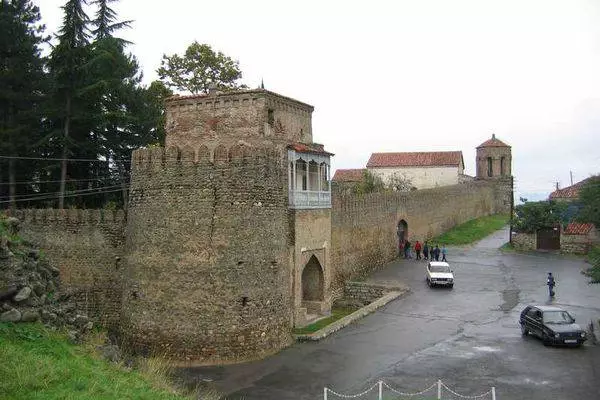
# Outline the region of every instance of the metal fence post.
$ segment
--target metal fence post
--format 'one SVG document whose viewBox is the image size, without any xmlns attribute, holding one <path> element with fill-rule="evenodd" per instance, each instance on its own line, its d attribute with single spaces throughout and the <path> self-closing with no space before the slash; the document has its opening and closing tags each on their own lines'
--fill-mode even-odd
<svg viewBox="0 0 600 400">
<path fill-rule="evenodd" d="M 327 390 L 328 390 L 325 386 L 324 388 L 324 395 L 323 399 L 326 400 L 327 400 Z"/>
<path fill-rule="evenodd" d="M 437 385 L 437 399 L 440 400 L 441 398 L 442 382 L 441 380 L 438 380 Z"/>
<path fill-rule="evenodd" d="M 492 387 L 492 400 L 496 400 L 495 387 Z"/>
<path fill-rule="evenodd" d="M 382 400 L 383 399 L 382 394 L 382 390 L 383 382 L 380 380 L 378 383 L 378 392 L 379 390 L 378 400 Z"/>
</svg>

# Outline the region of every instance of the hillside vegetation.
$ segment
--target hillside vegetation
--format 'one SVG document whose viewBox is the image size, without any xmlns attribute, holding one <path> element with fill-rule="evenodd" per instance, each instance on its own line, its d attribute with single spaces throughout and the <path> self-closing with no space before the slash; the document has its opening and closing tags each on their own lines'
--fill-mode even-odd
<svg viewBox="0 0 600 400">
<path fill-rule="evenodd" d="M 429 243 L 433 245 L 437 244 L 442 245 L 461 245 L 470 244 L 482 239 L 505 226 L 509 223 L 509 215 L 505 214 L 496 214 L 471 220 L 455 227 L 441 235 L 430 240 Z"/>
<path fill-rule="evenodd" d="M 19 399 L 61 400 L 68 399 L 86 400 L 107 399 L 194 399 L 191 395 L 187 396 L 173 389 L 166 377 L 164 363 L 147 360 L 139 366 L 140 370 L 127 369 L 120 365 L 107 362 L 96 356 L 92 345 L 71 345 L 64 335 L 46 329 L 43 325 L 34 323 L 20 324 L 0 323 L 0 381 L 0 398 L 4 400 Z"/>
</svg>

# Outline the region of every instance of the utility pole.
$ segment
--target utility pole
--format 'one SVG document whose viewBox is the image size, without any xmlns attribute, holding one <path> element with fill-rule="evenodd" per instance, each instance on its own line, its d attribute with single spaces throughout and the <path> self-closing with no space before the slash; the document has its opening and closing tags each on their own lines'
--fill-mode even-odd
<svg viewBox="0 0 600 400">
<path fill-rule="evenodd" d="M 573 184 L 573 175 L 571 170 L 570 172 L 570 177 L 571 187 Z"/>
</svg>

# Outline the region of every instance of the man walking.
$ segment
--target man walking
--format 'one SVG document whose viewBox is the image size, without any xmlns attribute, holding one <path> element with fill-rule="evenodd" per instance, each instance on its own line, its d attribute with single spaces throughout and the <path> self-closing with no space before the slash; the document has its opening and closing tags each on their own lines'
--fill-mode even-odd
<svg viewBox="0 0 600 400">
<path fill-rule="evenodd" d="M 435 260 L 435 261 L 439 261 L 440 250 L 438 246 L 437 244 L 433 250 L 432 259 L 434 256 Z"/>
<path fill-rule="evenodd" d="M 554 288 L 555 284 L 555 280 L 551 272 L 548 273 L 547 281 L 547 285 L 549 289 L 549 295 L 552 299 L 555 295 Z"/>
<path fill-rule="evenodd" d="M 443 262 L 447 262 L 446 256 L 447 252 L 445 245 L 442 245 L 441 254 L 442 252 L 442 260 Z"/>
<path fill-rule="evenodd" d="M 424 260 L 428 260 L 429 256 L 429 248 L 427 240 L 426 242 L 425 240 L 423 250 Z"/>
<path fill-rule="evenodd" d="M 416 254 L 416 260 L 420 260 L 421 258 L 421 243 L 417 240 L 414 247 Z"/>
</svg>

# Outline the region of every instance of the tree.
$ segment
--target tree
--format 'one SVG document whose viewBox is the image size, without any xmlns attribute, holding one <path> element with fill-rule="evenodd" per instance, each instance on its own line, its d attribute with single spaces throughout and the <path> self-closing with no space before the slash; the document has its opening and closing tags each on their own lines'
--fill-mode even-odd
<svg viewBox="0 0 600 400">
<path fill-rule="evenodd" d="M 588 257 L 588 261 L 592 266 L 584 273 L 590 277 L 590 283 L 600 283 L 600 247 L 595 247 L 590 250 Z"/>
<path fill-rule="evenodd" d="M 237 83 L 242 76 L 238 62 L 220 52 L 216 52 L 207 44 L 199 44 L 195 40 L 187 49 L 183 57 L 176 54 L 169 56 L 163 55 L 160 67 L 157 71 L 161 80 L 169 87 L 184 91 L 188 91 L 194 94 L 207 93 L 212 84 L 219 90 L 230 90 L 246 86 Z"/>
<path fill-rule="evenodd" d="M 578 220 L 582 222 L 588 222 L 593 223 L 596 227 L 600 228 L 600 175 L 596 175 L 587 180 L 587 181 L 579 191 L 579 199 L 580 207 L 577 217 Z"/>
<path fill-rule="evenodd" d="M 364 194 L 376 192 L 380 192 L 385 191 L 385 185 L 380 177 L 367 170 L 364 170 L 362 179 L 360 183 L 355 184 L 353 188 L 353 192 L 357 194 Z"/>
<path fill-rule="evenodd" d="M 112 37 L 114 32 L 123 28 L 129 28 L 131 24 L 132 20 L 117 22 L 117 13 L 108 5 L 111 3 L 115 3 L 120 0 L 93 0 L 92 3 L 98 7 L 96 14 L 96 18 L 92 21 L 92 25 L 96 27 L 92 32 L 97 41 L 105 38 Z M 125 43 L 126 41 L 116 38 L 119 42 Z"/>
<path fill-rule="evenodd" d="M 75 100 L 82 94 L 82 90 L 87 83 L 84 68 L 88 59 L 89 32 L 88 27 L 89 19 L 82 7 L 87 4 L 86 0 L 68 0 L 62 8 L 64 12 L 63 24 L 59 32 L 59 43 L 52 51 L 50 63 L 50 67 L 55 85 L 57 102 L 62 104 L 62 111 L 59 118 L 62 125 L 62 141 L 61 170 L 59 196 L 59 208 L 64 208 L 64 197 L 66 185 L 68 160 L 71 140 L 71 127 L 74 115 L 81 104 Z"/>
<path fill-rule="evenodd" d="M 555 226 L 557 224 L 562 224 L 567 222 L 566 217 L 567 204 L 562 202 L 548 201 L 541 201 L 537 202 L 526 202 L 515 207 L 515 218 L 513 224 L 515 231 L 520 232 L 533 233 L 542 228 L 547 228 Z"/>
<path fill-rule="evenodd" d="M 0 30 L 2 34 L 0 38 L 0 148 L 3 154 L 9 154 L 8 165 L 9 196 L 10 204 L 14 209 L 17 192 L 17 176 L 25 177 L 30 171 L 22 166 L 22 161 L 17 157 L 25 155 L 35 141 L 35 132 L 40 132 L 40 105 L 43 98 L 45 86 L 44 62 L 40 54 L 40 46 L 46 39 L 43 35 L 44 26 L 39 24 L 40 18 L 39 9 L 28 0 L 1 0 L 0 5 Z"/>
<path fill-rule="evenodd" d="M 394 191 L 406 192 L 418 189 L 412 184 L 412 180 L 403 174 L 398 173 L 394 173 L 390 176 L 386 186 L 387 188 Z"/>
</svg>

